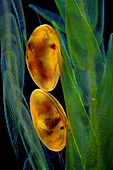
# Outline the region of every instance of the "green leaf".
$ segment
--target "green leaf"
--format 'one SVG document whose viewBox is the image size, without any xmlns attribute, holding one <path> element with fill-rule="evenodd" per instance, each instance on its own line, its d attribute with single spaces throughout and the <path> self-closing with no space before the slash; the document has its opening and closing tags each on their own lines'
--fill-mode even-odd
<svg viewBox="0 0 113 170">
<path fill-rule="evenodd" d="M 105 3 L 104 5 L 104 0 L 100 0 L 102 1 L 98 1 L 97 8 L 95 8 L 95 11 L 97 11 L 97 14 L 95 18 L 96 18 L 97 22 L 95 22 L 95 26 L 93 30 L 93 32 L 100 47 L 103 42 L 103 38 L 104 26 L 104 9 Z M 93 14 L 94 13 L 90 13 L 92 14 L 90 18 L 92 18 L 95 13 Z M 96 0 L 93 0 L 93 2 L 92 7 L 93 5 L 95 1 Z"/>
<path fill-rule="evenodd" d="M 26 44 L 26 33 L 22 5 L 20 0 L 13 1 L 9 0 L 3 0 L 0 4 L 0 31 L 1 53 L 1 69 L 3 84 L 3 96 L 4 112 L 7 126 L 11 142 L 14 149 L 14 151 L 18 159 L 19 152 L 18 143 L 18 137 L 20 133 L 20 135 L 30 162 L 33 169 L 41 169 L 39 170 L 46 169 L 44 170 L 49 169 L 48 167 L 47 160 L 50 166 L 49 160 L 45 158 L 44 152 L 41 145 L 32 123 L 30 116 L 30 112 L 29 108 L 26 103 L 25 99 L 23 99 L 24 74 L 25 69 L 24 50 L 24 45 L 23 47 L 24 41 Z"/>
<path fill-rule="evenodd" d="M 1 70 L 3 81 L 3 93 L 4 109 L 7 126 L 12 145 L 14 149 L 14 152 L 18 158 L 18 116 L 20 116 L 16 113 L 20 112 L 19 104 L 18 104 L 21 99 L 22 92 L 24 83 L 24 60 L 23 51 L 22 38 L 20 32 L 18 28 L 18 23 L 17 25 L 18 18 L 15 17 L 13 13 L 11 13 L 11 1 L 9 1 L 3 0 L 0 4 L 0 31 L 1 51 Z"/>
<path fill-rule="evenodd" d="M 98 0 L 90 0 L 92 1 L 85 0 L 87 1 L 81 0 L 76 0 L 77 3 L 83 15 L 87 21 L 93 31 L 98 21 Z"/>
<path fill-rule="evenodd" d="M 2 24 L 1 29 L 2 33 L 1 40 L 1 45 L 3 50 L 3 54 L 2 59 L 6 61 L 5 62 L 6 67 L 5 69 L 3 64 L 2 66 L 2 70 L 7 69 L 11 71 L 14 77 L 17 84 L 21 89 L 23 88 L 24 80 L 24 58 L 23 47 L 21 43 L 21 37 L 19 35 L 19 31 L 17 25 L 16 20 L 13 14 L 9 13 L 7 13 L 2 16 L 2 20 L 1 22 Z M 4 57 L 5 55 L 5 59 Z"/>
<path fill-rule="evenodd" d="M 64 4 L 63 0 L 55 0 L 55 2 L 58 8 L 60 14 L 64 21 L 65 21 L 65 2 Z"/>
<path fill-rule="evenodd" d="M 69 51 L 70 56 L 72 62 L 74 66 L 76 79 L 80 90 L 82 99 L 84 104 L 87 105 L 91 105 L 92 103 L 92 99 L 96 98 L 96 94 L 100 84 L 103 73 L 102 55 L 100 51 L 99 47 L 90 27 L 86 20 L 82 14 L 75 0 L 67 0 L 65 1 L 66 7 L 66 33 Z"/>
<path fill-rule="evenodd" d="M 87 154 L 89 151 L 90 153 L 91 160 L 95 161 L 94 158 L 99 159 L 97 155 L 99 155 L 98 152 L 99 152 L 98 143 L 90 121 L 88 116 L 83 105 L 79 92 L 77 88 L 77 85 L 75 77 L 73 73 L 73 68 L 70 61 L 69 56 L 66 50 L 66 48 L 64 42 L 62 38 L 62 34 L 59 31 L 57 27 L 55 27 L 57 33 L 58 33 L 61 46 L 61 52 L 62 50 L 63 59 L 59 54 L 60 74 L 65 101 L 66 107 L 68 120 L 67 135 L 66 155 L 66 161 L 67 159 L 66 165 L 67 169 L 71 166 L 73 170 L 76 166 L 77 169 L 84 169 L 87 161 L 87 157 L 89 160 L 89 158 Z M 95 142 L 94 144 L 93 142 L 93 138 Z M 54 26 L 56 25 L 53 22 Z M 92 165 L 92 162 L 89 164 Z M 93 144 L 93 148 L 92 150 L 92 146 Z"/>
<path fill-rule="evenodd" d="M 113 134 L 110 141 L 111 142 L 107 145 L 109 146 L 108 157 L 106 157 L 106 165 L 107 169 L 112 169 L 113 167 Z"/>
<path fill-rule="evenodd" d="M 78 148 L 76 141 L 74 139 L 74 135 L 72 133 L 71 129 L 67 128 L 67 134 L 66 149 L 66 168 L 67 170 L 71 168 L 73 170 L 78 169 L 76 170 L 81 170 L 85 169 L 84 164 L 82 161 L 83 161 L 81 157 L 81 155 Z"/>
<path fill-rule="evenodd" d="M 4 109 L 6 121 L 9 134 L 10 139 L 15 153 L 17 158 L 18 158 L 19 154 L 18 141 L 18 131 L 19 133 L 18 124 L 19 116 L 18 114 L 14 114 L 20 112 L 20 108 L 19 101 L 21 100 L 21 96 L 20 93 L 15 85 L 16 84 L 13 76 L 10 71 L 4 71 L 3 76 L 3 97 Z"/>
<path fill-rule="evenodd" d="M 76 0 L 77 3 L 83 15 L 87 21 L 91 28 L 94 34 L 99 45 L 100 46 L 102 42 L 103 38 L 104 24 L 104 0 L 99 1 L 97 0 L 90 0 L 92 1 L 87 0 L 83 1 L 85 0 Z"/>
<path fill-rule="evenodd" d="M 24 15 L 23 9 L 22 5 L 21 0 L 15 0 L 17 1 L 12 0 L 12 4 L 14 11 L 15 18 L 16 18 L 18 22 L 17 21 L 17 26 L 18 24 L 20 35 L 21 33 L 20 37 L 24 40 L 25 44 L 27 43 L 26 34 L 26 27 Z"/>
<path fill-rule="evenodd" d="M 71 78 L 68 70 L 63 63 L 60 66 L 61 81 L 62 83 L 63 91 L 65 100 L 66 108 L 68 116 L 68 120 L 73 132 L 74 137 L 77 142 L 77 147 L 80 149 L 78 149 L 75 147 L 77 151 L 80 150 L 78 154 L 80 158 L 78 159 L 82 159 L 81 162 L 83 162 L 85 158 L 88 147 L 88 140 L 89 142 L 88 133 L 86 131 L 86 125 L 84 121 L 85 118 L 83 118 L 85 113 L 84 107 L 83 106 L 80 100 L 79 96 Z M 68 159 L 67 165 L 70 162 Z M 67 146 L 67 153 L 68 151 L 68 144 Z M 71 155 L 70 154 L 70 159 L 72 159 Z M 74 148 L 72 147 L 71 147 L 70 150 Z M 67 140 L 70 140 L 69 142 L 72 140 L 69 139 Z M 76 154 L 76 152 L 74 149 L 73 152 L 75 151 Z M 73 94 L 75 95 L 70 95 Z M 61 60 L 60 58 L 59 60 Z M 69 159 L 69 157 L 67 158 Z M 74 144 L 75 146 L 75 143 Z M 83 156 L 80 156 L 81 155 Z M 81 165 L 80 166 L 81 168 Z"/>
<path fill-rule="evenodd" d="M 65 63 L 68 69 L 70 75 L 73 81 L 75 86 L 76 86 L 78 92 L 79 94 L 79 90 L 75 76 L 74 71 L 70 58 L 67 47 L 66 48 L 67 42 L 65 38 L 65 36 L 63 36 L 63 34 L 58 30 L 60 30 L 58 26 L 55 22 L 52 22 L 52 23 L 54 27 L 56 32 L 57 32 L 59 40 L 61 45 L 61 49 L 63 56 L 65 56 L 64 60 L 65 58 Z"/>
<path fill-rule="evenodd" d="M 53 21 L 56 22 L 56 23 L 63 32 L 65 32 L 65 24 L 60 15 L 57 14 L 44 9 L 33 5 L 34 4 L 30 4 L 29 7 L 33 9 L 37 14 L 39 14 L 50 22 L 52 23 Z"/>
<path fill-rule="evenodd" d="M 109 159 L 111 160 L 110 156 L 112 156 L 113 154 L 113 152 L 109 150 L 109 146 L 111 142 L 112 143 L 113 125 L 113 34 L 111 34 L 109 42 L 107 54 L 106 59 L 106 63 L 104 72 L 103 77 L 102 83 L 101 84 L 99 93 L 96 107 L 95 108 L 94 116 L 93 116 L 91 121 L 93 122 L 93 121 L 95 122 L 94 126 L 98 137 L 99 143 L 101 150 L 101 151 L 103 155 L 104 162 L 106 163 L 106 167 L 107 167 L 109 160 L 106 161 L 106 158 L 108 158 L 108 150 L 109 152 Z"/>
</svg>

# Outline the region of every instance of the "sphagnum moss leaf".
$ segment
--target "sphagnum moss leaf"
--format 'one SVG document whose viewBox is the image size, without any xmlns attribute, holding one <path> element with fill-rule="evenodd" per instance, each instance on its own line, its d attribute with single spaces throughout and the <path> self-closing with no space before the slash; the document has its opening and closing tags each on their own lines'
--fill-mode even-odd
<svg viewBox="0 0 113 170">
<path fill-rule="evenodd" d="M 26 32 L 24 15 L 22 7 L 22 4 L 20 0 L 13 1 L 9 0 L 4 0 L 0 2 L 0 30 L 1 52 L 1 68 L 3 83 L 3 96 L 4 112 L 7 126 L 11 142 L 15 152 L 17 159 L 18 159 L 20 149 L 18 146 L 18 139 L 19 135 L 20 135 L 31 165 L 33 169 L 37 169 L 39 168 L 40 170 L 49 169 L 48 166 L 47 161 L 46 159 L 39 140 L 37 137 L 31 121 L 29 107 L 26 108 L 26 101 L 23 102 L 23 98 L 24 76 L 25 67 L 24 58 L 24 45 L 22 44 L 26 43 Z"/>
<path fill-rule="evenodd" d="M 75 75 L 77 79 L 77 81 L 81 94 L 84 104 L 91 104 L 92 100 L 92 98 L 96 98 L 96 94 L 102 77 L 103 71 L 103 66 L 101 52 L 98 45 L 94 35 L 90 27 L 90 26 L 80 10 L 79 6 L 77 5 L 76 1 L 72 0 L 66 0 L 65 5 L 66 3 L 66 22 L 65 20 L 66 27 L 66 31 L 68 46 L 70 57 L 72 62 L 74 66 Z M 99 71 L 101 68 L 101 72 Z"/>
<path fill-rule="evenodd" d="M 113 153 L 113 152 L 108 149 L 109 147 L 107 149 L 107 145 L 110 145 L 110 149 L 112 146 L 112 142 L 113 124 L 113 34 L 111 34 L 108 46 L 108 50 L 106 56 L 105 68 L 102 81 L 100 88 L 99 95 L 98 93 L 97 105 L 95 106 L 94 115 L 91 120 L 93 122 L 95 122 L 94 127 L 97 134 L 98 139 L 102 155 L 103 155 L 103 160 L 105 163 L 105 165 L 106 169 L 110 169 L 107 167 L 110 167 L 110 164 L 108 164 L 107 161 L 110 162 L 108 161 L 113 159 L 109 157 L 106 162 L 106 159 L 107 158 L 108 158 L 108 155 L 112 155 Z M 96 118 L 96 123 L 95 121 Z"/>
<path fill-rule="evenodd" d="M 104 18 L 104 1 L 90 1 L 76 0 L 54 0 L 59 10 L 61 17 L 57 15 L 54 15 L 53 19 L 59 27 L 64 33 L 66 25 L 66 35 L 68 42 L 68 48 L 70 56 L 68 54 L 67 49 L 63 43 L 61 46 L 62 52 L 64 59 L 59 58 L 62 85 L 64 94 L 69 123 L 68 126 L 66 160 L 66 168 L 69 169 L 72 165 L 72 169 L 113 169 L 113 142 L 112 131 L 113 127 L 112 122 L 113 118 L 112 113 L 113 90 L 112 85 L 112 63 L 113 49 L 112 34 L 109 43 L 109 47 L 106 59 L 104 73 L 103 75 L 102 51 L 99 49 L 102 47 Z M 14 126 L 19 116 L 22 120 L 20 124 L 21 128 L 19 132 L 27 152 L 32 168 L 36 169 L 35 165 L 39 167 L 39 169 L 48 169 L 48 167 L 43 151 L 39 149 L 41 145 L 35 141 L 37 141 L 30 118 L 29 113 L 25 107 L 25 101 L 23 106 L 21 114 L 19 113 L 20 107 L 20 95 L 15 95 L 20 91 L 23 86 L 23 71 L 22 73 L 22 77 L 18 77 L 18 68 L 15 67 L 11 70 L 12 60 L 9 59 L 11 55 L 14 59 L 14 64 L 15 62 L 16 50 L 11 51 L 11 42 L 15 47 L 15 39 L 10 39 L 13 33 L 18 34 L 17 39 L 19 40 L 17 44 L 23 49 L 22 39 L 26 42 L 26 35 L 24 18 L 21 0 L 13 1 L 3 0 L 0 4 L 0 25 L 1 23 L 0 32 L 0 38 L 2 46 L 1 54 L 2 54 L 1 64 L 3 77 L 6 75 L 8 79 L 3 78 L 4 84 L 4 101 L 7 100 L 5 103 L 5 113 L 11 139 L 14 137 L 15 152 L 19 152 L 16 144 L 17 140 L 18 126 L 15 130 Z M 46 19 L 52 22 L 52 13 L 38 9 Z M 87 115 L 83 104 L 89 104 L 86 106 L 90 107 L 90 120 Z M 11 21 L 18 26 L 11 34 Z M 6 85 L 7 79 L 11 87 L 11 90 L 8 94 L 8 89 Z M 64 23 L 58 22 L 55 20 L 62 18 L 66 22 Z M 11 118 L 13 123 L 13 130 L 8 122 Z M 20 114 L 16 115 L 14 121 L 12 117 L 16 112 Z M 18 108 L 13 108 L 11 104 L 18 105 Z M 13 103 L 10 102 L 11 97 L 13 92 Z M 28 131 L 34 138 L 29 138 Z M 93 107 L 92 106 L 91 100 L 95 101 Z M 19 67 L 20 69 L 21 65 L 23 70 L 22 62 Z M 91 10 L 90 6 L 93 6 L 93 10 Z M 16 82 L 11 85 L 12 81 Z M 17 11 L 17 3 L 19 7 Z M 101 92 L 97 93 L 98 89 Z M 17 87 L 21 87 L 20 88 L 16 90 Z M 29 147 L 31 151 L 29 154 Z M 13 112 L 13 114 L 9 114 Z"/>
</svg>

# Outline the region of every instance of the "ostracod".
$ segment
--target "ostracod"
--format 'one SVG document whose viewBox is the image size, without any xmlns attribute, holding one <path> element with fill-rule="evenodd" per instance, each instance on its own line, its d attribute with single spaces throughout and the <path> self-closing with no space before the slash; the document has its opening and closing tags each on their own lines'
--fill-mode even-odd
<svg viewBox="0 0 113 170">
<path fill-rule="evenodd" d="M 59 102 L 50 94 L 40 89 L 37 89 L 33 91 L 30 98 L 30 107 L 33 123 L 34 126 L 38 135 L 41 140 L 45 145 L 48 149 L 55 151 L 59 151 L 63 149 L 65 147 L 66 143 L 66 131 L 67 121 L 65 112 Z"/>
<path fill-rule="evenodd" d="M 36 28 L 31 35 L 28 41 L 26 51 L 26 60 L 27 66 L 31 76 L 34 81 L 38 86 L 40 88 L 45 91 L 50 91 L 54 89 L 58 81 L 60 72 L 59 73 L 58 55 L 61 55 L 60 48 L 60 44 L 56 33 L 52 27 L 46 24 L 45 24 Z"/>
</svg>

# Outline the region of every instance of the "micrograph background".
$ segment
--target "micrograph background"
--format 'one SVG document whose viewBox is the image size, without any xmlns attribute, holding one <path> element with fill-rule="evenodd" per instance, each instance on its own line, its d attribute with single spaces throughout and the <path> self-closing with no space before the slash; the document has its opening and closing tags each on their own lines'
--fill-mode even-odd
<svg viewBox="0 0 113 170">
<path fill-rule="evenodd" d="M 0 144 L 1 158 L 0 162 L 3 169 L 7 169 L 7 167 L 12 169 L 19 170 L 23 169 L 23 165 L 25 160 L 27 156 L 22 143 L 20 138 L 19 141 L 19 155 L 20 155 L 18 160 L 16 160 L 16 157 L 14 153 L 13 148 L 11 144 L 9 136 L 6 125 L 4 114 L 2 99 L 2 80 L 0 75 L 0 83 L 1 81 L 0 87 L 1 91 L 0 89 Z M 22 0 L 25 17 L 26 23 L 27 37 L 28 39 L 30 35 L 35 28 L 41 24 L 49 24 L 49 22 L 48 22 L 41 17 L 39 22 L 39 18 L 35 12 L 31 9 L 28 6 L 29 3 L 32 3 L 36 5 L 54 12 L 58 13 L 57 7 L 56 6 L 54 2 L 54 0 L 48 0 L 50 1 L 44 0 Z M 105 45 L 105 49 L 107 49 L 107 45 L 109 38 L 111 32 L 113 32 L 113 13 L 111 1 L 105 0 L 105 26 L 104 33 Z M 24 94 L 28 103 L 29 103 L 29 98 L 32 91 L 37 88 L 37 87 L 32 80 L 28 72 L 27 68 L 25 68 L 25 81 Z M 51 92 L 58 100 L 62 105 L 65 110 L 65 107 L 62 90 L 60 80 L 59 81 L 55 89 Z M 55 161 L 56 157 L 54 156 L 53 161 Z"/>
</svg>

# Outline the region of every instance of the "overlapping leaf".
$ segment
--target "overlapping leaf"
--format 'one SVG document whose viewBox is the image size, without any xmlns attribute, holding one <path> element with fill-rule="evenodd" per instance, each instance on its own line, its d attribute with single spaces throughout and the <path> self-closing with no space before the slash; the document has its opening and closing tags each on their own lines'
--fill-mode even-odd
<svg viewBox="0 0 113 170">
<path fill-rule="evenodd" d="M 63 0 L 55 0 L 55 2 L 58 8 L 60 14 L 63 20 L 65 21 L 65 2 L 64 4 Z"/>
<path fill-rule="evenodd" d="M 113 124 L 113 35 L 112 33 L 109 42 L 108 50 L 106 58 L 106 64 L 104 73 L 103 78 L 100 89 L 98 97 L 97 104 L 95 108 L 94 116 L 92 117 L 92 121 L 94 124 L 96 133 L 97 133 L 98 138 L 101 149 L 101 152 L 103 156 L 104 161 L 106 164 L 106 169 L 110 169 L 108 167 L 111 167 L 112 169 L 112 163 L 111 166 L 110 166 L 110 162 L 112 162 L 113 160 L 112 158 L 113 152 L 111 149 L 113 145 L 112 144 L 113 125 Z M 109 147 L 110 145 L 110 149 Z M 109 150 L 109 154 L 108 153 Z M 109 155 L 109 157 L 107 156 Z"/>
<path fill-rule="evenodd" d="M 25 100 L 23 100 L 23 96 L 24 76 L 24 67 L 25 69 L 24 60 L 24 48 L 23 43 L 25 42 L 26 44 L 26 31 L 23 11 L 21 2 L 20 0 L 14 1 L 7 0 L 3 0 L 0 4 L 0 31 L 1 53 L 1 68 L 3 83 L 3 95 L 4 109 L 7 126 L 9 134 L 16 156 L 18 157 L 19 152 L 18 145 L 18 135 L 20 134 L 21 137 L 25 148 L 28 155 L 28 158 L 33 168 L 45 169 L 49 169 L 48 166 L 44 153 L 39 140 L 33 126 L 29 113 L 30 112 Z"/>
<path fill-rule="evenodd" d="M 85 0 L 76 0 L 77 3 L 83 15 L 87 21 L 91 28 L 94 34 L 99 45 L 100 46 L 102 42 L 103 37 L 104 23 L 104 0 L 99 0 L 101 1 L 95 0 L 90 0 L 92 1 L 87 0 L 83 1 Z"/>
<path fill-rule="evenodd" d="M 97 139 L 92 127 L 91 123 L 83 105 L 81 98 L 77 89 L 76 79 L 73 75 L 73 71 L 65 45 L 61 34 L 55 26 L 57 32 L 59 35 L 59 37 L 61 45 L 61 50 L 63 55 L 63 59 L 60 55 L 59 57 L 60 69 L 61 79 L 64 95 L 67 112 L 68 120 L 67 136 L 66 155 L 66 160 L 67 160 L 66 164 L 67 170 L 70 166 L 74 169 L 84 169 L 86 165 L 86 163 L 88 168 L 92 167 L 94 165 L 95 168 L 100 166 L 100 163 L 101 159 L 99 153 L 99 147 Z M 90 163 L 88 163 L 89 157 L 90 159 Z"/>
<path fill-rule="evenodd" d="M 60 15 L 57 14 L 44 9 L 33 5 L 34 4 L 30 4 L 29 7 L 30 7 L 38 14 L 39 14 L 50 22 L 54 21 L 59 27 L 64 33 L 65 31 L 65 24 L 63 20 Z"/>
<path fill-rule="evenodd" d="M 3 95 L 4 107 L 7 125 L 11 141 L 14 148 L 14 150 L 17 156 L 18 156 L 18 148 L 17 144 L 18 136 L 18 113 L 16 116 L 15 113 L 19 112 L 18 104 L 17 104 L 21 98 L 21 90 L 23 89 L 24 79 L 24 66 L 23 49 L 21 45 L 21 42 L 18 29 L 16 22 L 16 20 L 13 14 L 11 14 L 11 2 L 9 1 L 5 1 L 5 0 L 1 2 L 0 6 L 2 7 L 0 11 L 0 31 L 1 51 L 1 68 L 3 80 Z M 15 83 L 16 84 L 16 88 L 18 89 L 15 89 Z M 20 89 L 20 92 L 17 90 Z"/>
<path fill-rule="evenodd" d="M 69 52 L 75 70 L 75 74 L 77 81 L 81 94 L 84 104 L 91 104 L 92 100 L 92 98 L 96 98 L 96 93 L 102 78 L 103 72 L 102 54 L 101 53 L 99 47 L 90 27 L 85 19 L 82 14 L 75 0 L 67 0 L 65 1 L 66 5 L 66 32 L 68 44 Z"/>
</svg>

